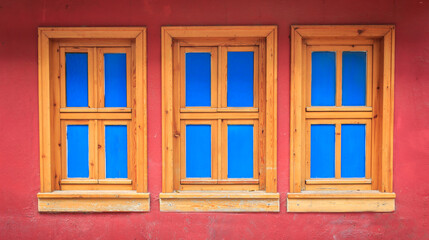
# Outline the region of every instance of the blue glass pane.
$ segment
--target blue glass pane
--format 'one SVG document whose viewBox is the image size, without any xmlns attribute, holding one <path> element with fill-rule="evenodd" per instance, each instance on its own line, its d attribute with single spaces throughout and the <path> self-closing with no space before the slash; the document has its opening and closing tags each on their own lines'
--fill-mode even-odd
<svg viewBox="0 0 429 240">
<path fill-rule="evenodd" d="M 65 55 L 66 89 L 66 107 L 88 107 L 88 53 L 66 53 Z"/>
<path fill-rule="evenodd" d="M 104 56 L 105 80 L 105 107 L 127 107 L 127 78 L 126 53 L 105 53 Z"/>
<path fill-rule="evenodd" d="M 365 161 L 366 139 L 366 126 L 363 124 L 342 124 L 341 129 L 341 177 L 346 178 L 365 178 Z"/>
<path fill-rule="evenodd" d="M 335 52 L 312 52 L 312 58 L 311 93 L 311 106 L 335 106 L 336 82 L 336 57 Z"/>
<path fill-rule="evenodd" d="M 327 124 L 319 125 L 311 125 L 311 178 L 335 178 L 335 125 Z"/>
<path fill-rule="evenodd" d="M 210 107 L 211 105 L 211 53 L 193 53 L 186 53 L 186 106 L 189 107 L 203 106 Z"/>
<path fill-rule="evenodd" d="M 342 106 L 365 106 L 366 104 L 366 57 L 367 59 L 366 52 L 343 52 L 342 59 L 342 98 Z"/>
<path fill-rule="evenodd" d="M 227 107 L 253 107 L 254 96 L 254 52 L 228 52 L 227 67 Z"/>
<path fill-rule="evenodd" d="M 106 168 L 106 178 L 127 178 L 127 157 L 128 159 L 127 150 L 127 125 L 105 125 L 105 146 Z"/>
<path fill-rule="evenodd" d="M 253 125 L 228 125 L 228 178 L 253 178 L 253 146 L 254 142 L 253 135 Z"/>
<path fill-rule="evenodd" d="M 187 125 L 186 128 L 186 178 L 211 178 L 211 125 Z"/>
<path fill-rule="evenodd" d="M 67 138 L 67 174 L 68 178 L 89 178 L 89 160 L 88 129 L 88 125 L 68 125 L 66 130 Z"/>
</svg>

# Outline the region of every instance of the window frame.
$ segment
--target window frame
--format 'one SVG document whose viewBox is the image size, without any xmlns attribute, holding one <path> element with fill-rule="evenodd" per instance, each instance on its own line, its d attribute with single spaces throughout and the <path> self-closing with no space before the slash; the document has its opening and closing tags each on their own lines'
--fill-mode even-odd
<svg viewBox="0 0 429 240">
<path fill-rule="evenodd" d="M 393 127 L 394 61 L 395 27 L 390 25 L 291 25 L 291 91 L 290 120 L 290 193 L 288 193 L 287 207 L 289 212 L 390 212 L 395 210 L 395 193 L 393 193 Z M 308 181 L 309 167 L 306 163 L 309 159 L 309 151 L 305 149 L 309 141 L 309 127 L 312 122 L 328 122 L 332 124 L 346 122 L 353 120 L 364 122 L 373 130 L 372 137 L 366 136 L 366 140 L 370 139 L 371 154 L 366 150 L 366 156 L 372 156 L 365 162 L 370 165 L 373 183 L 368 179 L 369 169 L 365 169 L 366 179 L 350 179 L 346 178 Z M 364 49 L 360 45 L 372 46 L 372 50 L 368 62 L 377 59 L 370 67 L 373 74 L 369 74 L 369 68 L 366 76 L 372 76 L 373 84 L 367 85 L 366 105 L 362 107 L 339 106 L 341 102 L 341 84 L 339 87 L 339 71 L 337 62 L 336 97 L 336 106 L 330 107 L 307 107 L 310 102 L 309 77 L 309 48 L 346 50 L 351 46 Z M 361 191 L 357 185 L 369 183 L 371 188 Z M 323 187 L 332 186 L 332 190 L 327 190 Z M 341 156 L 337 156 L 336 165 Z M 337 61 L 342 57 L 337 55 Z"/>
<path fill-rule="evenodd" d="M 41 183 L 38 195 L 38 207 L 40 212 L 120 212 L 129 211 L 136 212 L 149 211 L 149 193 L 147 193 L 147 108 L 146 27 L 40 27 L 38 31 L 39 43 L 38 48 L 39 56 L 38 60 L 39 70 L 39 124 L 40 158 L 40 175 Z M 65 104 L 65 89 L 59 82 L 64 80 L 59 76 L 63 76 L 58 68 L 61 54 L 58 50 L 77 45 L 82 48 L 74 51 L 82 52 L 84 47 L 104 47 L 99 51 L 116 52 L 111 47 L 125 47 L 130 68 L 135 68 L 134 78 L 135 86 L 131 89 L 131 77 L 127 68 L 127 95 L 133 91 L 135 103 L 130 103 L 131 94 L 127 99 L 127 108 L 100 109 L 101 114 L 107 114 L 112 111 L 118 112 L 135 123 L 135 135 L 129 137 L 135 138 L 135 168 L 128 175 L 128 179 L 84 179 L 59 179 L 57 172 L 65 172 L 58 163 L 65 159 L 59 160 L 64 153 L 56 139 L 60 139 L 60 114 L 70 114 L 78 109 L 66 109 L 58 103 Z M 94 82 L 98 73 L 102 66 L 96 69 L 88 63 L 94 69 L 93 74 L 88 81 L 89 86 L 88 91 L 96 96 L 100 89 L 92 89 L 99 83 Z M 93 124 L 94 132 L 107 123 L 116 124 L 124 124 L 123 120 L 102 119 L 97 125 Z M 62 123 L 63 126 L 67 122 L 90 122 L 91 116 L 87 116 L 88 120 L 72 117 Z M 91 115 L 99 110 L 90 107 L 77 110 Z M 101 104 L 97 103 L 97 99 L 91 99 L 91 93 L 88 98 L 89 106 Z M 89 190 L 95 180 L 102 190 Z M 95 58 L 98 53 L 94 50 L 86 51 Z M 60 190 L 60 183 L 69 186 L 64 190 Z M 99 165 L 99 159 L 90 159 L 95 165 Z M 136 112 L 130 110 L 131 104 L 135 105 Z M 127 128 L 130 133 L 130 122 L 126 122 Z M 131 185 L 130 174 L 135 180 Z M 128 141 L 128 150 L 132 143 Z M 101 59 L 93 59 L 97 61 Z"/>
<path fill-rule="evenodd" d="M 162 193 L 160 193 L 160 211 L 178 211 L 182 212 L 203 211 L 234 212 L 253 212 L 266 211 L 279 212 L 279 195 L 277 191 L 277 84 L 277 26 L 189 26 L 183 27 L 178 26 L 174 27 L 162 27 L 161 31 L 162 73 Z M 174 61 L 173 54 L 180 54 L 180 50 L 175 50 L 174 46 L 177 40 L 191 38 L 198 42 L 215 42 L 221 39 L 227 39 L 222 45 L 228 45 L 229 41 L 233 42 L 248 38 L 261 38 L 265 48 L 265 62 L 263 66 L 265 70 L 265 93 L 266 107 L 264 116 L 266 123 L 265 132 L 266 136 L 265 159 L 265 176 L 264 180 L 265 190 L 254 191 L 242 190 L 233 188 L 228 191 L 223 191 L 216 188 L 202 191 L 175 191 L 174 167 L 174 138 L 178 133 L 174 133 L 174 109 L 175 101 L 184 102 L 179 99 L 174 99 L 173 88 L 174 70 Z M 226 104 L 226 99 L 217 99 L 217 103 L 222 106 Z M 216 87 L 225 88 L 222 80 Z M 219 152 L 225 146 L 215 146 Z M 222 125 L 217 131 L 220 131 L 226 127 Z M 226 54 L 225 50 L 216 54 Z M 258 92 L 259 87 L 253 91 Z M 254 102 L 260 100 L 254 98 Z M 258 79 L 261 73 L 257 74 Z M 217 94 L 217 98 L 222 97 Z"/>
</svg>

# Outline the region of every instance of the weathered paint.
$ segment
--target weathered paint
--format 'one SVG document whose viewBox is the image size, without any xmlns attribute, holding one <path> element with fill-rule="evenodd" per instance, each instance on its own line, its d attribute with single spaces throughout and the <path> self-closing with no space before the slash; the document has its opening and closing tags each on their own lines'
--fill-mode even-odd
<svg viewBox="0 0 429 240">
<path fill-rule="evenodd" d="M 159 1 L 144 0 L 60 1 L 46 0 L 27 1 L 1 0 L 0 5 L 0 136 L 0 239 L 223 239 L 425 239 L 429 239 L 429 185 L 427 179 L 429 152 L 428 146 L 429 92 L 429 53 L 428 42 L 429 2 L 425 0 L 383 0 L 369 1 L 313 0 L 306 1 L 278 0 L 258 1 L 254 0 L 182 1 L 165 0 Z M 280 213 L 160 213 L 158 195 L 161 191 L 161 96 L 160 25 L 234 25 L 275 24 L 279 25 L 278 69 L 278 189 L 281 195 Z M 50 214 L 38 213 L 36 193 L 40 190 L 38 143 L 37 48 L 37 26 L 81 26 L 136 26 L 143 25 L 148 27 L 148 178 L 151 201 L 150 213 Z M 394 129 L 394 191 L 397 195 L 395 213 L 308 214 L 286 213 L 286 194 L 289 190 L 289 128 L 290 24 L 396 24 L 395 124 Z"/>
</svg>

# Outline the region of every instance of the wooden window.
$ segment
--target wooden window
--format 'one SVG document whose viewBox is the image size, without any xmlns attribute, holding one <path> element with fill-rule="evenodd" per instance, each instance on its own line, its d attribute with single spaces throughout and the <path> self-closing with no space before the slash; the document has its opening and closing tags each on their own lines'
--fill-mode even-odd
<svg viewBox="0 0 429 240">
<path fill-rule="evenodd" d="M 276 189 L 276 50 L 277 29 L 273 26 L 253 27 L 162 27 L 163 106 L 163 191 L 160 195 L 161 211 L 279 211 L 279 196 Z"/>
<path fill-rule="evenodd" d="M 288 196 L 288 212 L 322 212 L 395 211 L 395 195 L 392 188 L 393 78 L 394 66 L 394 26 L 291 26 L 292 41 L 291 76 L 291 171 L 290 192 Z"/>
<path fill-rule="evenodd" d="M 39 201 L 39 211 L 55 212 L 80 211 L 86 212 L 109 211 L 149 211 L 149 196 L 147 192 L 146 147 L 146 43 L 146 28 L 39 28 L 39 76 L 40 128 L 41 191 L 38 195 Z"/>
</svg>

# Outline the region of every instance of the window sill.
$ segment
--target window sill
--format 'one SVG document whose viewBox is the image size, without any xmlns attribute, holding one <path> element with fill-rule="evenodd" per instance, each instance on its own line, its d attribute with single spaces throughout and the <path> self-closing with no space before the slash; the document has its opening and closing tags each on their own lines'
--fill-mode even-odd
<svg viewBox="0 0 429 240">
<path fill-rule="evenodd" d="M 225 191 L 221 192 L 190 192 L 168 193 L 160 193 L 159 197 L 160 199 L 160 210 L 164 212 L 279 212 L 279 193 L 251 192 L 229 191 Z"/>
<path fill-rule="evenodd" d="M 377 191 L 304 191 L 300 193 L 289 193 L 287 201 L 287 211 L 290 212 L 391 212 L 395 211 L 395 203 L 396 193 L 384 193 Z"/>
<path fill-rule="evenodd" d="M 39 212 L 147 212 L 150 208 L 150 202 L 149 193 L 138 193 L 135 191 L 104 191 L 100 190 L 94 191 L 89 190 L 85 191 L 57 191 L 46 193 L 38 193 L 38 208 Z"/>
</svg>

